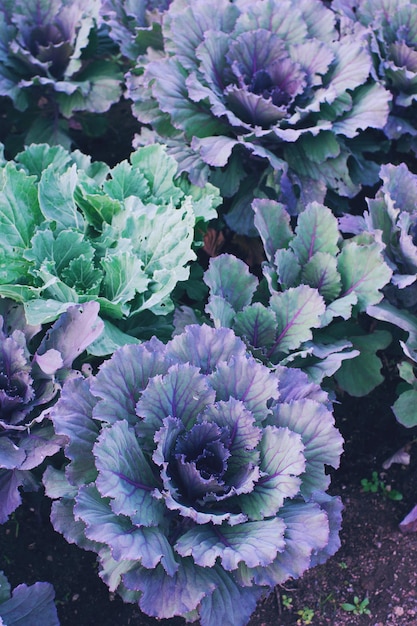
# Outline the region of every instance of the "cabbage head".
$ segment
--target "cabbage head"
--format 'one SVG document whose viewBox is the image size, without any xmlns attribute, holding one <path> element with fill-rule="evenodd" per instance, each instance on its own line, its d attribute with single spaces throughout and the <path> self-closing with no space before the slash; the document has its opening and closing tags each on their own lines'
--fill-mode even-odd
<svg viewBox="0 0 417 626">
<path fill-rule="evenodd" d="M 11 150 L 13 137 L 18 147 L 41 141 L 70 147 L 69 127 L 81 123 L 73 118 L 80 112 L 92 114 L 105 112 L 121 98 L 123 74 L 112 42 L 99 26 L 101 0 L 5 0 L 0 7 L 0 94 L 3 108 L 6 112 L 4 133 Z M 12 139 L 9 136 L 12 127 Z"/>
<path fill-rule="evenodd" d="M 146 343 L 122 346 L 103 364 L 95 377 L 68 380 L 51 416 L 57 434 L 69 438 L 65 450 L 68 462 L 63 472 L 49 467 L 43 476 L 47 494 L 54 499 L 51 518 L 56 530 L 64 534 L 67 540 L 98 554 L 101 578 L 127 602 L 137 602 L 144 613 L 159 618 L 182 616 L 190 623 L 198 619 L 203 626 L 246 624 L 258 600 L 277 584 L 296 577 L 337 550 L 341 505 L 339 498 L 326 494 L 330 479 L 325 470 L 326 465 L 338 466 L 343 440 L 336 429 L 327 395 L 300 371 L 278 367 L 273 371 L 248 354 L 244 344 L 230 329 L 191 325 L 165 345 L 154 337 Z"/>
<path fill-rule="evenodd" d="M 377 170 L 364 155 L 364 151 L 374 151 L 376 129 L 381 129 L 386 123 L 391 94 L 371 77 L 372 61 L 367 45 L 365 29 L 341 35 L 336 26 L 336 15 L 319 0 L 217 0 L 209 4 L 203 0 L 174 0 L 164 15 L 162 27 L 164 54 L 152 51 L 138 59 L 136 67 L 127 77 L 129 95 L 133 101 L 133 112 L 142 123 L 151 124 L 156 134 L 166 140 L 182 169 L 188 172 L 192 182 L 203 185 L 209 175 L 225 196 L 234 197 L 233 207 L 238 215 L 228 224 L 238 231 L 244 209 L 249 211 L 255 190 L 261 197 L 278 191 L 293 211 L 300 210 L 307 201 L 323 201 L 328 190 L 341 196 L 352 197 L 358 193 L 361 184 L 377 181 Z M 149 141 L 147 131 L 137 138 L 137 143 Z"/>
<path fill-rule="evenodd" d="M 392 107 L 387 124 L 384 130 L 389 139 L 396 140 L 396 149 L 404 152 L 417 154 L 417 126 L 416 122 L 417 100 L 417 0 L 335 0 L 332 5 L 336 12 L 352 23 L 365 26 L 368 32 L 368 38 L 376 72 L 381 82 L 393 95 Z"/>
<path fill-rule="evenodd" d="M 99 305 L 95 301 L 71 307 L 44 333 L 41 326 L 29 326 L 26 322 L 23 306 L 7 299 L 0 298 L 0 506 L 0 523 L 4 523 L 21 502 L 19 487 L 30 489 L 36 488 L 37 484 L 31 470 L 38 467 L 45 458 L 56 453 L 64 443 L 63 438 L 55 434 L 48 416 L 48 409 L 56 400 L 64 380 L 76 374 L 72 367 L 73 362 L 102 331 L 103 323 L 98 317 Z M 32 348 L 38 343 L 37 350 Z"/>
</svg>

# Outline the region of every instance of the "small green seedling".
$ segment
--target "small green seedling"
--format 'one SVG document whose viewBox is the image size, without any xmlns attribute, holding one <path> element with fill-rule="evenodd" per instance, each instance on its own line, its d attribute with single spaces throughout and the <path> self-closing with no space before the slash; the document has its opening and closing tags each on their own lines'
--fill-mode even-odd
<svg viewBox="0 0 417 626">
<path fill-rule="evenodd" d="M 365 597 L 361 602 L 358 596 L 354 596 L 353 603 L 345 603 L 341 604 L 341 608 L 345 611 L 350 612 L 355 615 L 371 615 L 371 612 L 368 607 L 369 603 L 369 599 Z"/>
<path fill-rule="evenodd" d="M 362 490 L 366 493 L 381 493 L 385 497 L 397 501 L 402 500 L 403 496 L 398 490 L 392 489 L 390 485 L 387 485 L 379 478 L 377 470 L 372 472 L 371 480 L 364 478 L 361 481 Z"/>
<path fill-rule="evenodd" d="M 347 569 L 348 567 L 346 563 L 347 562 L 342 561 L 338 563 L 339 567 L 342 569 Z"/>
<path fill-rule="evenodd" d="M 312 621 L 314 617 L 314 611 L 307 607 L 303 607 L 305 608 L 298 611 L 297 610 L 297 615 L 301 616 L 300 617 L 297 621 L 297 625 L 300 626 L 307 626 L 312 624 L 313 622 Z"/>
<path fill-rule="evenodd" d="M 281 597 L 281 601 L 284 608 L 290 610 L 292 609 L 293 598 L 284 594 Z"/>
</svg>

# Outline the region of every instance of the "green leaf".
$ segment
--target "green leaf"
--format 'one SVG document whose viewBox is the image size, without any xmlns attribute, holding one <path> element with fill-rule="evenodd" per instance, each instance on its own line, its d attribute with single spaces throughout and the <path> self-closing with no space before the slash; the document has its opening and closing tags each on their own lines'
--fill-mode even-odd
<svg viewBox="0 0 417 626">
<path fill-rule="evenodd" d="M 126 198 L 133 195 L 143 199 L 149 196 L 150 192 L 150 186 L 144 175 L 139 168 L 132 168 L 128 161 L 122 161 L 111 170 L 111 178 L 103 183 L 103 190 L 112 198 L 116 200 L 122 201 Z"/>
<path fill-rule="evenodd" d="M 325 312 L 325 304 L 323 299 L 317 290 L 305 285 L 301 285 L 279 293 L 273 294 L 270 300 L 270 307 L 275 314 L 277 319 L 277 327 L 276 338 L 273 345 L 268 351 L 268 357 L 273 359 L 277 358 L 279 354 L 285 354 L 299 347 L 303 342 L 312 339 L 312 329 L 320 326 L 320 316 Z"/>
<path fill-rule="evenodd" d="M 299 146 L 308 157 L 308 159 L 318 164 L 322 164 L 330 158 L 336 158 L 340 153 L 340 145 L 337 140 L 334 132 L 323 130 L 317 136 L 313 136 L 311 132 L 303 133 L 298 141 Z"/>
<path fill-rule="evenodd" d="M 399 376 L 404 380 L 410 385 L 416 387 L 417 383 L 417 380 L 414 373 L 414 369 L 411 363 L 407 361 L 400 362 L 398 365 Z"/>
<path fill-rule="evenodd" d="M 354 240 L 348 240 L 345 244 L 338 258 L 338 262 L 337 267 L 342 279 L 342 295 L 345 296 L 351 293 L 355 293 L 358 299 L 358 307 L 360 311 L 364 311 L 367 306 L 377 304 L 383 297 L 381 290 L 390 280 L 393 272 L 388 266 L 383 259 L 381 249 L 378 243 L 366 245 L 358 245 Z"/>
<path fill-rule="evenodd" d="M 210 289 L 211 296 L 220 296 L 236 311 L 240 311 L 246 306 L 250 304 L 258 283 L 257 278 L 252 274 L 250 274 L 248 266 L 244 262 L 232 255 L 225 254 L 210 259 L 209 269 L 204 273 L 204 281 Z"/>
<path fill-rule="evenodd" d="M 71 287 L 78 293 L 88 296 L 98 296 L 100 291 L 100 287 L 103 277 L 103 272 L 99 269 L 94 267 L 90 258 L 84 255 L 80 255 L 79 257 L 71 260 L 66 268 L 61 272 L 62 280 Z"/>
<path fill-rule="evenodd" d="M 341 291 L 341 279 L 337 269 L 337 261 L 335 256 L 325 252 L 316 252 L 303 267 L 301 275 L 301 282 L 317 289 L 327 303 L 335 300 Z"/>
<path fill-rule="evenodd" d="M 353 292 L 348 295 L 338 298 L 329 303 L 324 314 L 321 318 L 321 327 L 328 326 L 334 318 L 341 317 L 345 320 L 349 319 L 352 315 L 352 310 L 353 306 L 357 303 L 357 295 Z"/>
<path fill-rule="evenodd" d="M 319 203 L 313 202 L 299 215 L 294 237 L 290 245 L 297 257 L 299 262 L 302 266 L 307 263 L 316 252 L 320 252 L 327 253 L 334 256 L 339 252 L 338 243 L 340 235 L 337 220 L 330 209 Z"/>
<path fill-rule="evenodd" d="M 252 203 L 252 207 L 255 215 L 254 222 L 263 242 L 265 252 L 269 261 L 273 262 L 277 250 L 287 248 L 293 237 L 293 233 L 290 224 L 290 216 L 284 205 L 272 200 L 256 198 Z"/>
<path fill-rule="evenodd" d="M 193 185 L 185 178 L 178 179 L 179 186 L 187 196 L 191 196 L 194 213 L 197 221 L 201 219 L 207 222 L 210 220 L 217 218 L 217 212 L 215 209 L 223 202 L 219 189 L 210 183 L 206 183 L 203 188 L 196 185 Z"/>
<path fill-rule="evenodd" d="M 0 286 L 0 295 L 6 298 L 10 298 L 18 302 L 22 303 L 30 300 L 40 295 L 41 290 L 42 289 L 24 285 L 19 285 L 5 284 Z"/>
<path fill-rule="evenodd" d="M 46 117 L 40 116 L 36 117 L 30 127 L 25 137 L 25 141 L 27 145 L 34 144 L 48 144 L 53 146 L 58 145 L 63 147 L 69 150 L 72 142 L 68 132 L 68 121 L 62 118 L 57 120 L 55 116 L 47 115 Z"/>
<path fill-rule="evenodd" d="M 44 220 L 39 206 L 37 190 L 34 176 L 27 176 L 25 172 L 17 169 L 13 163 L 8 163 L 0 172 L 0 246 L 4 254 L 10 255 L 12 259 L 21 257 L 23 252 L 30 247 L 30 241 L 35 232 L 37 227 Z"/>
<path fill-rule="evenodd" d="M 122 209 L 121 202 L 101 193 L 89 193 L 80 185 L 76 187 L 75 194 L 76 201 L 78 205 L 82 210 L 88 222 L 95 228 L 100 231 L 103 229 L 103 223 L 111 224 L 113 217 L 119 213 Z"/>
<path fill-rule="evenodd" d="M 73 115 L 75 111 L 88 111 L 94 113 L 103 113 L 107 111 L 111 105 L 120 99 L 122 78 L 119 65 L 107 59 L 92 61 L 85 64 L 85 69 L 78 73 L 75 77 L 71 79 L 71 86 L 77 89 L 71 93 L 55 91 L 55 97 L 58 103 L 60 112 L 65 118 L 69 118 Z M 70 71 L 67 67 L 67 72 Z"/>
<path fill-rule="evenodd" d="M 42 173 L 39 185 L 39 199 L 40 207 L 45 217 L 50 220 L 56 222 L 58 229 L 72 228 L 82 230 L 84 222 L 81 214 L 78 210 L 74 198 L 74 193 L 78 180 L 76 164 L 63 172 L 57 169 L 55 165 L 51 165 Z"/>
<path fill-rule="evenodd" d="M 381 372 L 382 364 L 376 353 L 377 351 L 386 349 L 392 340 L 391 334 L 386 331 L 379 330 L 366 335 L 360 336 L 356 336 L 348 335 L 352 343 L 354 348 L 360 350 L 360 355 L 350 360 L 345 360 L 340 368 L 334 375 L 339 386 L 352 396 L 359 397 L 364 397 L 385 380 Z"/>
<path fill-rule="evenodd" d="M 297 286 L 300 282 L 301 267 L 298 261 L 296 254 L 290 249 L 278 249 L 275 255 L 274 262 L 276 269 L 279 284 L 285 289 Z"/>
<path fill-rule="evenodd" d="M 211 318 L 216 328 L 224 327 L 229 328 L 233 328 L 233 320 L 235 319 L 236 313 L 232 306 L 220 295 L 210 295 L 206 306 L 205 311 Z"/>
<path fill-rule="evenodd" d="M 265 307 L 260 303 L 254 303 L 236 314 L 234 313 L 232 320 L 234 322 L 232 326 L 235 333 L 251 346 L 255 348 L 268 348 L 273 345 L 276 334 L 276 317 L 274 313 L 271 309 Z"/>
<path fill-rule="evenodd" d="M 131 197 L 125 201 L 126 210 L 114 219 L 112 227 L 109 231 L 116 240 L 121 237 L 131 241 L 132 250 L 143 262 L 145 272 L 149 275 L 155 274 L 156 270 L 169 271 L 173 274 L 181 268 L 189 261 L 194 260 L 195 255 L 191 248 L 191 243 L 193 239 L 193 231 L 195 222 L 190 198 L 186 198 L 177 210 L 171 204 L 159 206 L 152 204 L 144 205 L 139 198 Z"/>
<path fill-rule="evenodd" d="M 33 144 L 26 147 L 25 150 L 16 155 L 15 161 L 23 166 L 27 174 L 36 176 L 39 180 L 43 172 L 47 169 L 49 165 L 53 164 L 53 169 L 62 171 L 71 164 L 71 154 L 60 145 L 52 146 L 45 144 Z"/>
<path fill-rule="evenodd" d="M 25 314 L 28 324 L 33 325 L 48 323 L 56 320 L 61 313 L 65 312 L 70 304 L 75 304 L 77 301 L 68 302 L 56 301 L 58 300 L 43 298 L 36 298 L 24 302 Z"/>
<path fill-rule="evenodd" d="M 27 276 L 29 268 L 29 265 L 24 257 L 12 257 L 7 251 L 6 253 L 0 249 L 0 289 L 7 289 L 7 283 L 14 289 L 18 283 L 27 282 Z M 3 286 L 2 283 L 6 283 Z"/>
<path fill-rule="evenodd" d="M 411 428 L 417 425 L 417 413 L 416 409 L 417 403 L 417 389 L 410 389 L 403 392 L 393 404 L 392 409 L 396 418 L 399 423 L 408 428 Z"/>
<path fill-rule="evenodd" d="M 159 204 L 172 202 L 175 206 L 183 197 L 183 192 L 174 182 L 178 172 L 178 165 L 174 158 L 167 155 L 165 147 L 160 144 L 151 144 L 153 145 L 145 146 L 131 155 L 131 162 L 134 169 L 144 176 L 148 183 L 150 191 L 149 201 Z"/>
<path fill-rule="evenodd" d="M 92 264 L 94 256 L 94 249 L 88 241 L 84 238 L 83 233 L 68 229 L 60 231 L 55 237 L 53 232 L 49 230 L 38 230 L 32 240 L 32 247 L 24 255 L 28 260 L 33 261 L 34 267 L 33 274 L 44 265 L 48 263 L 48 269 L 53 271 L 54 275 L 59 276 L 63 270 L 67 268 L 70 262 L 82 256 Z"/>
<path fill-rule="evenodd" d="M 87 351 L 90 355 L 101 357 L 112 354 L 119 348 L 128 344 L 135 344 L 139 343 L 139 340 L 132 336 L 125 333 L 108 320 L 104 320 L 104 328 L 100 336 L 88 346 Z"/>
<path fill-rule="evenodd" d="M 144 271 L 142 261 L 127 251 L 105 256 L 101 261 L 101 264 L 104 272 L 104 276 L 102 286 L 102 295 L 113 303 L 121 303 L 128 302 L 133 299 L 136 293 L 142 293 L 146 290 L 149 280 Z"/>
<path fill-rule="evenodd" d="M 0 572 L 0 604 L 1 604 L 7 601 L 11 596 L 11 586 L 3 572 Z"/>
<path fill-rule="evenodd" d="M 77 292 L 71 287 L 63 282 L 56 274 L 56 270 L 52 262 L 44 262 L 39 269 L 34 270 L 35 276 L 43 283 L 42 292 L 42 296 L 63 302 L 78 302 L 79 298 Z"/>
</svg>

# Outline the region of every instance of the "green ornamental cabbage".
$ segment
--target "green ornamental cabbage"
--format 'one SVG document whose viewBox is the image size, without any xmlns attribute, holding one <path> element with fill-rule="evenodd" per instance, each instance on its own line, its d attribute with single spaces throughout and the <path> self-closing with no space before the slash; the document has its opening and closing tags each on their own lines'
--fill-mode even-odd
<svg viewBox="0 0 417 626">
<path fill-rule="evenodd" d="M 0 294 L 24 303 L 27 319 L 30 324 L 51 322 L 71 304 L 95 300 L 100 304 L 100 317 L 105 320 L 105 329 L 99 340 L 89 347 L 89 351 L 102 355 L 111 353 L 119 345 L 138 340 L 149 317 L 153 326 L 173 308 L 171 294 L 178 281 L 186 281 L 190 272 L 190 263 L 196 258 L 194 242 L 196 226 L 216 217 L 215 207 L 220 203 L 218 190 L 209 184 L 202 190 L 177 177 L 177 164 L 160 145 L 151 145 L 134 152 L 128 160 L 121 162 L 111 169 L 101 162 L 90 163 L 90 159 L 78 152 L 70 153 L 60 147 L 33 145 L 0 168 Z"/>
</svg>

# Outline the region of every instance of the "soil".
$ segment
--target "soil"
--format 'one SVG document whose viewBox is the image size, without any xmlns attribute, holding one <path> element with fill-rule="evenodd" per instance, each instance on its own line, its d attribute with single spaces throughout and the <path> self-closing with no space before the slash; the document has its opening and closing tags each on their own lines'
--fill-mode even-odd
<svg viewBox="0 0 417 626">
<path fill-rule="evenodd" d="M 398 524 L 417 502 L 417 445 L 411 443 L 417 434 L 416 429 L 408 430 L 398 425 L 389 407 L 395 398 L 393 381 L 388 381 L 365 398 L 340 397 L 335 407 L 336 423 L 345 438 L 345 450 L 340 468 L 333 472 L 330 493 L 341 495 L 345 506 L 340 550 L 325 564 L 308 571 L 301 579 L 289 581 L 260 603 L 248 626 L 363 626 L 417 626 L 417 533 L 401 533 Z M 182 626 L 185 622 L 180 618 L 159 621 L 142 614 L 136 605 L 124 604 L 120 598 L 111 593 L 97 575 L 95 556 L 67 543 L 49 524 L 49 501 L 40 493 L 25 493 L 22 504 L 8 522 L 0 527 L 0 565 L 13 587 L 23 582 L 31 584 L 39 580 L 54 583 L 58 613 L 62 626 Z M 361 478 L 370 479 L 375 469 L 385 485 L 404 494 L 402 501 L 394 501 L 382 493 L 367 493 L 361 487 Z M 406 443 L 410 446 L 411 462 L 408 466 L 394 465 L 387 471 L 382 471 L 382 463 Z M 358 599 L 356 614 L 341 607 L 344 602 L 353 604 L 355 595 Z M 363 606 L 363 599 L 368 599 L 369 605 Z"/>
</svg>

